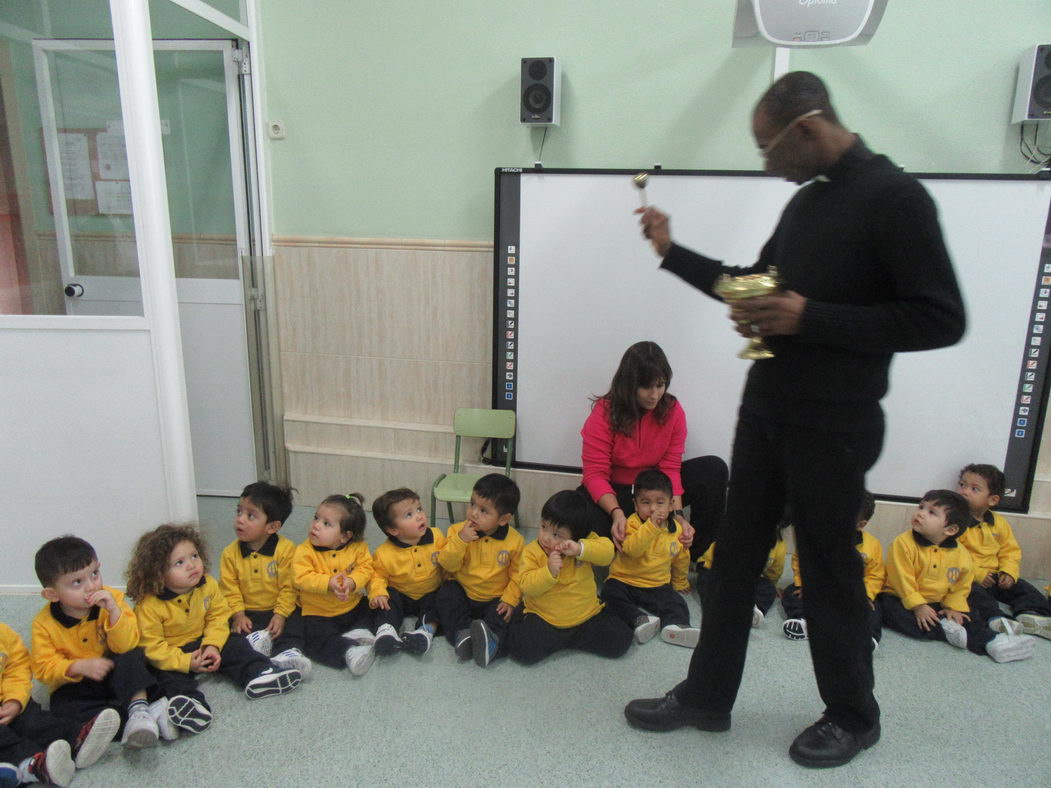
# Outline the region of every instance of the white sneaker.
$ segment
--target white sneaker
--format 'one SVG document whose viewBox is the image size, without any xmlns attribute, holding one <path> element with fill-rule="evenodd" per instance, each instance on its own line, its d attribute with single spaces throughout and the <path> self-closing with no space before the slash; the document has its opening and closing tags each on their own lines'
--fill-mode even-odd
<svg viewBox="0 0 1051 788">
<path fill-rule="evenodd" d="M 271 655 L 273 644 L 270 634 L 267 630 L 263 629 L 250 632 L 246 637 L 249 644 L 255 651 L 268 657 Z"/>
<path fill-rule="evenodd" d="M 362 676 L 367 673 L 375 658 L 375 651 L 373 642 L 368 644 L 351 645 L 345 653 L 345 659 L 348 669 L 353 676 Z"/>
<path fill-rule="evenodd" d="M 754 628 L 760 627 L 765 618 L 765 614 L 756 606 L 754 606 L 753 609 L 751 626 Z"/>
<path fill-rule="evenodd" d="M 635 622 L 634 637 L 637 644 L 643 644 L 652 639 L 660 630 L 660 619 L 652 615 L 642 615 L 637 618 Z"/>
<path fill-rule="evenodd" d="M 944 632 L 947 642 L 956 647 L 963 649 L 967 647 L 967 632 L 963 626 L 947 618 L 940 618 L 939 622 Z"/>
<path fill-rule="evenodd" d="M 72 747 L 72 754 L 76 768 L 86 768 L 92 765 L 104 754 L 120 727 L 120 715 L 114 708 L 106 708 L 88 722 L 82 726 Z"/>
<path fill-rule="evenodd" d="M 786 638 L 799 641 L 808 639 L 808 631 L 805 619 L 799 618 L 792 618 L 785 621 L 782 627 L 782 631 Z"/>
<path fill-rule="evenodd" d="M 294 669 L 299 671 L 303 681 L 308 681 L 312 674 L 312 661 L 304 655 L 300 649 L 296 648 L 291 648 L 274 655 L 271 659 L 272 663 L 282 669 Z"/>
<path fill-rule="evenodd" d="M 155 701 L 149 705 L 149 713 L 157 726 L 160 739 L 164 741 L 173 741 L 179 739 L 179 729 L 173 722 L 168 713 L 168 699 L 164 697 Z"/>
<path fill-rule="evenodd" d="M 245 695 L 250 699 L 257 699 L 291 692 L 302 682 L 302 674 L 296 669 L 281 669 L 276 666 L 266 669 L 263 673 L 248 681 L 245 686 Z"/>
<path fill-rule="evenodd" d="M 699 628 L 693 627 L 684 627 L 677 625 L 667 625 L 661 631 L 661 638 L 664 642 L 689 648 L 693 648 L 697 645 L 699 638 Z"/>
<path fill-rule="evenodd" d="M 352 640 L 357 645 L 371 645 L 375 642 L 376 636 L 369 630 L 365 628 L 356 628 L 343 633 L 342 637 Z"/>
<path fill-rule="evenodd" d="M 1014 636 L 999 634 L 986 644 L 986 652 L 995 662 L 1002 663 L 1027 659 L 1032 656 L 1036 643 L 1036 639 L 1028 635 Z"/>
<path fill-rule="evenodd" d="M 1035 635 L 1047 639 L 1051 639 L 1051 617 L 1038 615 L 1030 613 L 1023 613 L 1017 616 L 1017 622 L 1021 624 L 1023 628 L 1023 632 L 1028 635 Z"/>
<path fill-rule="evenodd" d="M 75 765 L 71 756 L 71 749 L 69 743 L 62 739 L 58 739 L 50 744 L 44 752 L 40 752 L 25 762 L 25 768 L 19 770 L 19 778 L 22 783 L 37 782 L 59 786 L 63 788 L 70 785 L 75 773 Z"/>
<path fill-rule="evenodd" d="M 988 623 L 989 629 L 995 632 L 1011 635 L 1019 635 L 1023 634 L 1023 625 L 1019 621 L 1002 616 L 991 619 Z"/>
<path fill-rule="evenodd" d="M 376 631 L 374 646 L 377 654 L 381 656 L 389 656 L 402 648 L 403 644 L 401 639 L 396 629 L 390 623 L 386 623 L 379 626 Z"/>
<path fill-rule="evenodd" d="M 155 746 L 159 738 L 159 727 L 150 712 L 149 708 L 138 707 L 128 717 L 125 724 L 123 736 L 121 741 L 122 745 L 130 749 L 141 749 Z"/>
</svg>

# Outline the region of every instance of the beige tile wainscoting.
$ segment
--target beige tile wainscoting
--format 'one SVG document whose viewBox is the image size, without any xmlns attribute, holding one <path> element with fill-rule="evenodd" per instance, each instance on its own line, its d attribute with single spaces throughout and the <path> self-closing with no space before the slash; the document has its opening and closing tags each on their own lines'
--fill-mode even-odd
<svg viewBox="0 0 1051 788">
<path fill-rule="evenodd" d="M 291 483 L 298 489 L 298 502 L 310 505 L 335 492 L 362 492 L 368 502 L 385 490 L 401 485 L 412 487 L 428 502 L 432 480 L 451 465 L 454 445 L 451 423 L 455 408 L 491 406 L 492 245 L 486 242 L 350 238 L 276 237 L 274 258 L 284 412 L 283 420 Z M 1023 549 L 1025 576 L 1048 577 L 1051 571 L 1051 451 L 1045 428 L 1032 511 L 1042 514 L 1010 517 Z M 540 506 L 552 492 L 579 484 L 578 476 L 519 469 L 513 473 L 524 494 L 518 522 L 529 529 L 538 526 Z M 881 502 L 871 530 L 886 545 L 907 525 L 911 506 Z M 479 442 L 465 442 L 464 457 L 477 460 Z"/>
</svg>

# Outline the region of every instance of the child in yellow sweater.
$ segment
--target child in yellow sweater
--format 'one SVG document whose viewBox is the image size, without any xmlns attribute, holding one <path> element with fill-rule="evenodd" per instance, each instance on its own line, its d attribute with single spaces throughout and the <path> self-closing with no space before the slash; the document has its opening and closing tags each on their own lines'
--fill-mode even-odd
<svg viewBox="0 0 1051 788">
<path fill-rule="evenodd" d="M 659 631 L 664 642 L 693 648 L 699 639 L 699 629 L 690 626 L 689 611 L 683 595 L 690 591 L 687 576 L 690 558 L 689 552 L 680 542 L 682 527 L 671 515 L 673 494 L 671 479 L 659 469 L 649 469 L 638 473 L 633 486 L 635 512 L 628 520 L 620 552 L 612 561 L 608 578 L 604 582 L 601 597 L 611 610 L 633 629 L 635 640 L 640 644 L 647 642 Z"/>
<path fill-rule="evenodd" d="M 140 632 L 140 640 L 161 693 L 167 698 L 166 716 L 173 726 L 190 733 L 200 733 L 210 725 L 213 715 L 197 683 L 196 674 L 222 672 L 243 688 L 250 700 L 295 690 L 303 678 L 299 670 L 282 668 L 251 648 L 244 636 L 229 632 L 230 611 L 215 579 L 207 574 L 207 557 L 200 533 L 194 526 L 165 524 L 143 535 L 135 547 L 127 572 L 127 592 L 136 602 L 135 612 Z"/>
<path fill-rule="evenodd" d="M 541 513 L 541 526 L 538 539 L 525 547 L 519 566 L 518 583 L 522 591 L 525 611 L 513 617 L 508 633 L 508 650 L 512 659 L 525 664 L 534 664 L 561 649 L 572 648 L 611 658 L 622 656 L 631 645 L 632 627 L 597 599 L 593 565 L 606 565 L 613 559 L 614 551 L 612 540 L 588 532 L 588 503 L 577 491 L 566 490 L 557 493 L 546 502 Z"/>
</svg>

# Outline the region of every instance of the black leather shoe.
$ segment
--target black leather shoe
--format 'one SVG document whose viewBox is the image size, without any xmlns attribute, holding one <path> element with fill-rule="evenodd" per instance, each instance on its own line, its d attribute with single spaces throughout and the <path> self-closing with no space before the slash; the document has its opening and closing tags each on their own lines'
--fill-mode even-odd
<svg viewBox="0 0 1051 788">
<path fill-rule="evenodd" d="M 866 749 L 877 743 L 880 737 L 880 727 L 878 723 L 868 731 L 860 733 L 852 733 L 827 720 L 819 720 L 796 737 L 789 751 L 790 757 L 798 764 L 812 768 L 823 768 L 841 766 L 852 760 L 861 750 Z"/>
<path fill-rule="evenodd" d="M 729 730 L 731 723 L 730 715 L 717 714 L 682 704 L 671 690 L 664 697 L 653 699 L 637 699 L 628 703 L 624 710 L 625 717 L 633 727 L 657 731 L 670 731 L 689 725 L 705 731 L 718 732 Z"/>
</svg>

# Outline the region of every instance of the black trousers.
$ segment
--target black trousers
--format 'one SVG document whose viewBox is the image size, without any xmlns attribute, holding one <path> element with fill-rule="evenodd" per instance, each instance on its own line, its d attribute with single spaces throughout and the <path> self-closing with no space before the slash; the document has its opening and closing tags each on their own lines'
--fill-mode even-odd
<svg viewBox="0 0 1051 788">
<path fill-rule="evenodd" d="M 773 583 L 761 575 L 757 580 L 754 598 L 754 603 L 765 615 L 776 598 L 776 588 Z M 707 598 L 707 592 L 709 585 L 711 570 L 698 565 L 695 579 L 697 592 L 703 616 L 706 609 Z"/>
<path fill-rule="evenodd" d="M 20 762 L 45 750 L 52 742 L 61 739 L 73 744 L 81 726 L 74 721 L 44 710 L 34 700 L 29 699 L 24 709 L 9 725 L 0 725 L 0 762 L 9 763 L 17 767 Z"/>
<path fill-rule="evenodd" d="M 803 601 L 814 671 L 827 720 L 855 733 L 868 730 L 879 721 L 879 709 L 873 694 L 872 650 L 866 615 L 869 607 L 864 585 L 862 560 L 855 547 L 856 518 L 862 499 L 865 474 L 881 453 L 883 434 L 882 423 L 867 430 L 840 432 L 777 423 L 742 411 L 736 429 L 725 527 L 719 533 L 709 577 L 699 644 L 694 651 L 687 678 L 675 690 L 680 701 L 719 714 L 729 714 L 736 699 L 744 666 L 757 583 L 777 535 L 777 525 L 786 505 L 791 506 L 801 569 L 808 582 Z"/>
<path fill-rule="evenodd" d="M 449 643 L 455 646 L 455 637 L 457 632 L 470 627 L 472 620 L 482 619 L 497 638 L 498 646 L 497 655 L 506 654 L 508 622 L 495 611 L 501 600 L 498 598 L 486 601 L 476 601 L 469 598 L 461 585 L 456 580 L 448 580 L 443 583 L 436 593 L 436 606 L 441 625 Z"/>
<path fill-rule="evenodd" d="M 378 629 L 382 624 L 389 624 L 399 631 L 406 615 L 414 615 L 418 617 L 417 626 L 421 626 L 426 623 L 437 629 L 439 623 L 437 609 L 437 600 L 438 590 L 425 594 L 418 599 L 414 599 L 388 586 L 388 594 L 390 610 L 375 609 L 373 613 L 374 626 Z"/>
<path fill-rule="evenodd" d="M 883 614 L 883 621 L 888 628 L 915 639 L 941 641 L 946 642 L 945 632 L 939 624 L 926 631 L 920 628 L 912 611 L 904 608 L 899 597 L 889 593 L 881 593 L 878 598 Z M 971 619 L 964 621 L 963 626 L 967 633 L 967 649 L 973 653 L 983 656 L 986 652 L 986 645 L 997 634 L 989 629 L 986 620 L 974 614 L 972 609 Z M 938 603 L 927 603 L 936 611 L 940 611 L 943 607 Z"/>
<path fill-rule="evenodd" d="M 296 648 L 303 652 L 305 645 L 304 625 L 300 607 L 296 607 L 286 620 L 282 633 L 277 639 L 273 641 L 272 654 L 277 654 L 288 649 Z M 255 631 L 265 629 L 273 616 L 273 611 L 257 611 L 245 610 L 245 614 L 250 620 Z"/>
<path fill-rule="evenodd" d="M 1005 615 L 999 604 L 1004 603 L 1010 608 L 1012 616 L 1028 613 L 1044 616 L 1051 616 L 1051 602 L 1035 587 L 1020 577 L 1010 589 L 1004 589 L 996 585 L 986 588 L 974 582 L 968 600 L 969 606 L 986 620 Z"/>
<path fill-rule="evenodd" d="M 338 669 L 346 666 L 345 655 L 352 642 L 342 637 L 343 633 L 356 628 L 372 629 L 372 615 L 366 599 L 362 598 L 356 606 L 346 613 L 332 617 L 308 615 L 303 616 L 305 639 L 305 652 L 308 657 L 324 665 Z"/>
<path fill-rule="evenodd" d="M 692 561 L 700 556 L 715 538 L 718 527 L 723 523 L 726 509 L 728 469 L 724 459 L 710 455 L 684 460 L 680 473 L 684 491 L 682 497 L 683 507 L 691 507 L 690 521 L 696 532 L 693 544 L 690 549 Z M 602 536 L 609 536 L 613 520 L 592 499 L 582 484 L 577 489 L 590 505 L 588 512 L 590 530 Z M 613 485 L 619 504 L 627 517 L 636 512 L 631 492 L 631 485 Z"/>
<path fill-rule="evenodd" d="M 231 633 L 225 645 L 220 651 L 221 660 L 218 672 L 232 679 L 241 688 L 272 666 L 269 658 L 255 651 L 248 643 L 244 636 Z M 164 670 L 151 666 L 150 670 L 156 679 L 159 696 L 171 698 L 177 695 L 185 695 L 193 698 L 210 708 L 198 685 L 196 673 Z M 199 639 L 180 647 L 183 652 L 190 653 L 201 647 L 201 640 Z"/>
<path fill-rule="evenodd" d="M 147 691 L 147 701 L 152 701 L 161 696 L 157 689 L 157 681 L 148 666 L 143 650 L 136 648 L 122 654 L 107 654 L 107 658 L 113 660 L 115 666 L 101 682 L 86 677 L 77 682 L 65 683 L 50 695 L 51 712 L 83 724 L 107 708 L 114 708 L 120 714 L 122 727 L 127 717 L 127 708 L 133 696 L 140 691 Z"/>
<path fill-rule="evenodd" d="M 562 628 L 554 627 L 538 615 L 516 611 L 508 631 L 509 653 L 512 659 L 523 664 L 534 664 L 562 649 L 571 648 L 609 658 L 621 657 L 630 647 L 634 629 L 606 607 L 595 615 L 576 627 Z"/>
<path fill-rule="evenodd" d="M 797 586 L 791 584 L 783 590 L 781 598 L 785 619 L 793 619 L 804 618 L 802 599 Z M 881 600 L 877 597 L 871 604 L 868 616 L 869 625 L 871 637 L 880 642 L 882 635 L 882 625 L 883 621 Z"/>
<path fill-rule="evenodd" d="M 670 584 L 650 588 L 636 587 L 615 579 L 607 579 L 603 585 L 600 596 L 610 610 L 634 630 L 636 620 L 645 613 L 650 613 L 660 618 L 661 627 L 670 625 L 689 626 L 689 611 L 683 595 L 673 589 Z"/>
</svg>

